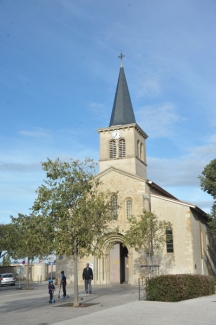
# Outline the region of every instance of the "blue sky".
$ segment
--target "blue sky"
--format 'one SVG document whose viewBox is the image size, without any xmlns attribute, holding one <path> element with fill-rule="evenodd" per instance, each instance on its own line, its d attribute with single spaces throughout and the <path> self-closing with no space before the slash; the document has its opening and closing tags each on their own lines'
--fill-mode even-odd
<svg viewBox="0 0 216 325">
<path fill-rule="evenodd" d="M 200 189 L 198 177 L 206 164 L 216 157 L 216 41 L 216 0 L 142 0 L 138 1 L 112 0 L 107 1 L 95 0 L 0 0 L 0 189 L 0 223 L 10 223 L 10 215 L 17 216 L 18 212 L 28 214 L 36 196 L 35 190 L 42 183 L 45 176 L 40 163 L 48 158 L 54 159 L 58 157 L 63 160 L 90 157 L 97 161 L 99 157 L 99 138 L 96 128 L 108 127 L 111 113 L 120 65 L 118 57 L 121 50 L 125 54 L 124 67 L 137 122 L 148 135 L 147 146 L 148 179 L 152 180 L 183 201 L 191 202 L 208 212 L 212 204 L 212 198 Z"/>
</svg>

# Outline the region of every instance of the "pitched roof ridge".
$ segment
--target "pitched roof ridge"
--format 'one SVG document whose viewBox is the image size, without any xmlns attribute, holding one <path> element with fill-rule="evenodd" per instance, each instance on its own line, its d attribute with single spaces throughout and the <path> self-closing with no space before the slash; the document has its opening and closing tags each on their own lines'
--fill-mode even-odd
<svg viewBox="0 0 216 325">
<path fill-rule="evenodd" d="M 107 173 L 111 171 L 114 171 L 124 175 L 128 175 L 126 176 L 130 177 L 146 182 L 146 179 L 139 176 L 135 174 L 132 174 L 128 172 L 118 168 L 111 166 L 107 168 L 98 174 L 97 173 L 96 178 L 100 178 L 101 175 L 102 177 L 102 175 Z"/>
<path fill-rule="evenodd" d="M 150 195 L 155 197 L 163 199 L 167 201 L 175 202 L 175 203 L 187 206 L 196 210 L 203 215 L 207 217 L 208 217 L 208 214 L 196 205 L 189 202 L 183 201 L 178 199 L 174 199 L 169 197 L 167 197 L 157 194 L 150 193 Z"/>
<path fill-rule="evenodd" d="M 179 199 L 177 198 L 170 193 L 154 182 L 150 180 L 147 180 L 147 184 L 148 183 L 150 187 L 157 189 L 157 190 L 162 192 L 166 195 L 164 196 L 167 197 L 177 200 Z"/>
</svg>

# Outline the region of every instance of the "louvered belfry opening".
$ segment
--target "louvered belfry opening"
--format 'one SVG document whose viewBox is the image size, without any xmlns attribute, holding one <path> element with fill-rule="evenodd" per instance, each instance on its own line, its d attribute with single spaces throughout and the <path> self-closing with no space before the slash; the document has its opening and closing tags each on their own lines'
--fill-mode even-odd
<svg viewBox="0 0 216 325">
<path fill-rule="evenodd" d="M 124 139 L 120 139 L 119 142 L 119 158 L 122 158 L 126 156 L 125 141 Z"/>
<path fill-rule="evenodd" d="M 116 143 L 113 139 L 111 142 L 110 140 L 110 158 L 116 158 Z"/>
</svg>

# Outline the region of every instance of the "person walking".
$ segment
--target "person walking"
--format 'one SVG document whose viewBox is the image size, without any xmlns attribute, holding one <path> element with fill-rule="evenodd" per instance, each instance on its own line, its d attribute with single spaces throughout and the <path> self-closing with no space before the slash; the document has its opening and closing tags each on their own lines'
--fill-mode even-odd
<svg viewBox="0 0 216 325">
<path fill-rule="evenodd" d="M 64 275 L 64 271 L 61 271 L 61 283 L 63 291 L 63 298 L 66 298 L 66 276 Z"/>
<path fill-rule="evenodd" d="M 85 282 L 85 289 L 86 293 L 90 293 L 91 295 L 92 291 L 92 287 L 91 282 L 93 279 L 93 272 L 91 267 L 89 267 L 89 263 L 87 263 L 85 268 L 83 269 L 83 273 L 82 275 L 83 279 Z"/>
</svg>

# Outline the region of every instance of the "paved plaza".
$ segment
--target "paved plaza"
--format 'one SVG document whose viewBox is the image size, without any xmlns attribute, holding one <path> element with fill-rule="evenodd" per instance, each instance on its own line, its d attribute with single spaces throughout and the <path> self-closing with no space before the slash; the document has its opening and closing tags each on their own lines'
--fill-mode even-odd
<svg viewBox="0 0 216 325">
<path fill-rule="evenodd" d="M 120 285 L 94 286 L 93 294 L 89 295 L 84 292 L 84 287 L 79 287 L 80 297 L 80 301 L 86 307 L 68 307 L 73 301 L 73 285 L 67 285 L 68 299 L 58 299 L 58 286 L 56 286 L 56 291 L 55 296 L 56 300 L 56 304 L 48 304 L 47 282 L 40 284 L 31 284 L 32 290 L 18 290 L 11 288 L 7 290 L 0 289 L 0 325 L 77 325 L 84 324 L 93 325 L 109 325 L 113 324 L 118 325 L 161 325 L 165 324 L 186 325 L 213 325 L 216 321 L 216 295 L 198 298 L 180 302 L 169 303 L 142 301 L 138 301 L 138 287 L 124 284 Z"/>
</svg>

